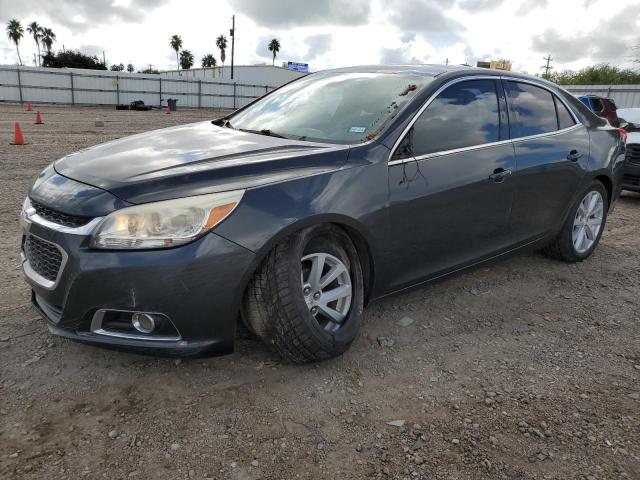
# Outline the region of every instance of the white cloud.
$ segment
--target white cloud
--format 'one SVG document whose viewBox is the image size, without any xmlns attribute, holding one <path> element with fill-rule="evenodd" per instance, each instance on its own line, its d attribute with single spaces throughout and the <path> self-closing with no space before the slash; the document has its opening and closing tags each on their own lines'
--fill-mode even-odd
<svg viewBox="0 0 640 480">
<path fill-rule="evenodd" d="M 303 25 L 359 25 L 367 23 L 370 10 L 370 0 L 316 0 L 312 1 L 290 0 L 228 0 L 233 8 L 252 19 L 256 24 L 271 27 L 293 27 Z"/>
<path fill-rule="evenodd" d="M 175 69 L 175 55 L 168 45 L 171 34 L 181 34 L 185 47 L 193 52 L 198 62 L 206 52 L 220 58 L 214 39 L 221 34 L 229 35 L 232 14 L 236 14 L 236 64 L 272 63 L 266 45 L 271 38 L 278 38 L 282 46 L 275 63 L 288 60 L 308 61 L 313 70 L 359 64 L 436 62 L 461 63 L 500 57 L 511 59 L 516 69 L 539 73 L 543 55 L 550 53 L 556 58 L 555 69 L 582 67 L 591 63 L 604 62 L 630 66 L 631 45 L 640 44 L 636 1 L 618 0 L 614 12 L 608 2 L 593 0 L 566 0 L 562 2 L 519 0 L 318 0 L 311 2 L 296 0 L 159 0 L 51 0 L 44 2 L 33 0 L 0 0 L 0 22 L 17 17 L 24 25 L 33 20 L 52 28 L 59 38 L 54 48 L 76 48 L 91 46 L 86 53 L 104 52 L 109 63 L 132 63 L 140 69 L 150 64 L 159 69 Z M 4 35 L 0 39 L 0 63 L 16 64 L 17 58 L 14 47 Z M 25 63 L 30 64 L 36 48 L 30 36 L 26 35 L 19 46 Z M 230 41 L 226 64 L 230 62 Z M 573 27 L 567 30 L 567 18 Z"/>
</svg>

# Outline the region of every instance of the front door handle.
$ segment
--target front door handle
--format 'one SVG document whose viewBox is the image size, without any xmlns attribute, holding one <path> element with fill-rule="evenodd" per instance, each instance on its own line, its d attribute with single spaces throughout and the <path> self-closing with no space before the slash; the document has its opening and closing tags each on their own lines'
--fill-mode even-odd
<svg viewBox="0 0 640 480">
<path fill-rule="evenodd" d="M 498 168 L 497 169 L 493 171 L 495 172 L 489 176 L 489 179 L 494 181 L 495 183 L 499 183 L 503 182 L 506 177 L 512 174 L 512 172 L 510 169 Z"/>
<path fill-rule="evenodd" d="M 574 162 L 580 159 L 583 155 L 582 153 L 576 150 L 571 150 L 569 154 L 567 156 L 567 160 L 574 161 Z"/>
</svg>

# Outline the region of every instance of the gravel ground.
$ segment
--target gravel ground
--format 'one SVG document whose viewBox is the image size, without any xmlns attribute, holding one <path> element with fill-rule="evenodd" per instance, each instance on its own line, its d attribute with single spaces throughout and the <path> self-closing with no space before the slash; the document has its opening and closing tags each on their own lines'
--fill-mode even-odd
<svg viewBox="0 0 640 480">
<path fill-rule="evenodd" d="M 178 361 L 102 350 L 51 336 L 31 305 L 19 268 L 19 209 L 30 182 L 46 164 L 77 149 L 140 131 L 212 117 L 220 112 L 180 111 L 169 116 L 158 112 L 118 112 L 108 109 L 40 106 L 46 125 L 33 126 L 33 116 L 17 105 L 0 105 L 0 263 L 4 280 L 0 285 L 0 478 L 52 478 L 275 479 L 304 478 L 360 479 L 371 478 L 424 479 L 640 479 L 640 338 L 638 298 L 640 291 L 640 196 L 625 194 L 610 218 L 600 247 L 591 259 L 578 265 L 561 264 L 534 253 L 371 304 L 365 311 L 362 333 L 349 352 L 336 360 L 300 367 L 281 364 L 264 346 L 251 339 L 239 339 L 237 353 L 226 357 Z M 15 119 L 21 121 L 29 146 L 10 146 Z"/>
</svg>

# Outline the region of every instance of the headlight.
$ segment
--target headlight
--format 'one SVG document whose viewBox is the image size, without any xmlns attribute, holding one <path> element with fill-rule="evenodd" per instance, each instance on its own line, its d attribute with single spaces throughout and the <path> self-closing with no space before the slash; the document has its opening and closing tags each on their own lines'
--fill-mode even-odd
<svg viewBox="0 0 640 480">
<path fill-rule="evenodd" d="M 91 247 L 101 249 L 143 249 L 172 247 L 190 242 L 213 228 L 231 214 L 242 198 L 244 190 L 234 191 L 176 199 L 145 204 L 124 208 L 111 213 L 99 224 L 91 239 Z"/>
</svg>

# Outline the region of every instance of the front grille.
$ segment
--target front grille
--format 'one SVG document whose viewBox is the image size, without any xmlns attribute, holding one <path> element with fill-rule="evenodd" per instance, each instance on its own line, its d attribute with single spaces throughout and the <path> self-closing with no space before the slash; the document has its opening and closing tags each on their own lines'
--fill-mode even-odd
<svg viewBox="0 0 640 480">
<path fill-rule="evenodd" d="M 623 184 L 629 186 L 633 186 L 640 187 L 640 176 L 628 174 L 624 174 L 623 179 Z"/>
<path fill-rule="evenodd" d="M 33 236 L 29 234 L 24 241 L 23 248 L 25 256 L 31 268 L 38 274 L 48 280 L 53 282 L 57 279 L 58 273 L 61 267 L 63 258 L 61 251 L 54 244 Z"/>
<path fill-rule="evenodd" d="M 48 221 L 67 227 L 76 228 L 86 224 L 93 218 L 83 216 L 71 215 L 51 209 L 39 203 L 32 200 L 31 202 L 33 207 L 38 215 Z"/>
<path fill-rule="evenodd" d="M 640 144 L 627 144 L 626 147 L 626 162 L 634 164 L 640 164 Z"/>
</svg>

